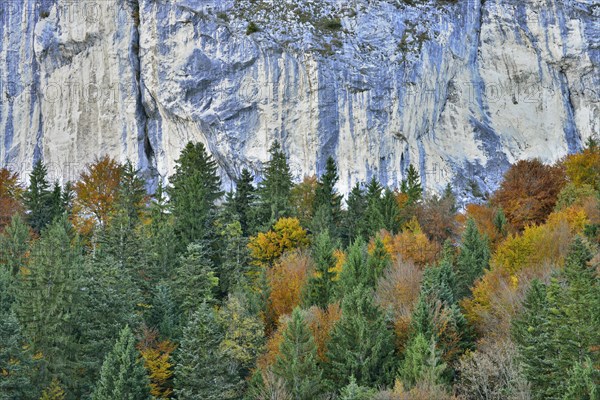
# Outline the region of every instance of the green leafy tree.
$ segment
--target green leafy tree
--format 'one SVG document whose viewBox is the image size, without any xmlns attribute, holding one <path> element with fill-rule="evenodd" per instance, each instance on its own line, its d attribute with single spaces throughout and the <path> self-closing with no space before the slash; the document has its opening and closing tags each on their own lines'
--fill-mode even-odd
<svg viewBox="0 0 600 400">
<path fill-rule="evenodd" d="M 172 214 L 174 219 L 174 228 L 180 250 L 184 251 L 189 243 L 203 241 L 211 243 L 211 258 L 215 259 L 214 250 L 214 223 L 216 216 L 216 202 L 222 195 L 221 188 L 221 181 L 217 173 L 217 164 L 202 143 L 195 143 L 190 142 L 185 147 L 176 163 L 176 171 L 170 178 L 171 185 L 168 189 Z"/>
<path fill-rule="evenodd" d="M 219 325 L 214 312 L 207 303 L 202 303 L 197 311 L 192 314 L 184 330 L 180 346 L 177 351 L 174 379 L 176 398 L 182 400 L 218 400 L 235 398 L 237 378 L 229 371 L 227 359 L 220 346 L 223 337 L 223 333 Z"/>
<path fill-rule="evenodd" d="M 130 400 L 150 400 L 150 383 L 140 355 L 135 346 L 135 339 L 130 329 L 127 325 L 121 332 L 113 348 L 106 357 L 102 366 L 99 380 L 92 396 L 92 400 L 113 400 L 117 399 Z"/>
<path fill-rule="evenodd" d="M 26 345 L 26 341 L 22 334 L 20 325 L 14 313 L 5 311 L 0 313 L 0 400 L 27 399 L 33 399 L 35 391 L 32 380 L 34 375 L 34 363 L 30 351 Z"/>
<path fill-rule="evenodd" d="M 389 328 L 384 313 L 373 303 L 373 293 L 360 285 L 346 295 L 342 302 L 342 317 L 333 328 L 328 346 L 327 355 L 328 362 L 325 367 L 326 375 L 333 387 L 339 389 L 350 383 L 350 377 L 354 376 L 359 385 L 372 387 L 391 384 L 395 376 L 395 362 L 394 337 L 392 332 Z"/>
<path fill-rule="evenodd" d="M 469 218 L 464 232 L 461 239 L 460 253 L 457 260 L 457 295 L 459 299 L 470 295 L 470 289 L 476 279 L 482 276 L 484 272 L 489 266 L 490 254 L 489 241 L 487 236 L 480 234 L 473 219 Z"/>
<path fill-rule="evenodd" d="M 312 248 L 312 254 L 315 265 L 315 269 L 314 273 L 309 279 L 305 288 L 304 297 L 304 302 L 306 306 L 316 305 L 324 309 L 326 308 L 334 294 L 335 284 L 334 279 L 336 275 L 333 270 L 337 261 L 334 255 L 336 244 L 331 238 L 327 230 L 316 236 Z"/>
<path fill-rule="evenodd" d="M 223 338 L 220 344 L 220 348 L 230 371 L 235 371 L 235 376 L 232 380 L 234 393 L 240 399 L 247 388 L 249 379 L 256 364 L 257 359 L 262 352 L 265 342 L 263 325 L 259 316 L 251 312 L 247 299 L 243 294 L 236 293 L 229 296 L 223 306 L 219 310 L 217 317 L 223 333 Z"/>
<path fill-rule="evenodd" d="M 318 364 L 317 349 L 313 336 L 307 326 L 300 309 L 296 308 L 292 313 L 291 319 L 286 328 L 283 334 L 283 340 L 280 346 L 279 354 L 273 367 L 273 373 L 284 380 L 288 392 L 294 400 L 311 400 L 317 398 L 323 389 L 322 384 L 322 370 Z"/>
<path fill-rule="evenodd" d="M 30 182 L 29 186 L 24 194 L 24 202 L 28 211 L 27 220 L 34 231 L 39 234 L 52 220 L 53 216 L 51 212 L 52 210 L 52 193 L 47 177 L 47 169 L 40 159 L 35 163 L 29 178 Z"/>
<path fill-rule="evenodd" d="M 173 294 L 179 305 L 183 315 L 186 317 L 203 301 L 210 302 L 214 301 L 216 290 L 219 284 L 219 280 L 215 273 L 213 264 L 204 245 L 199 243 L 193 243 L 188 246 L 186 254 L 181 257 L 179 265 L 176 270 L 174 281 L 172 287 Z"/>
<path fill-rule="evenodd" d="M 259 217 L 261 221 L 267 221 L 264 228 L 268 228 L 281 218 L 290 216 L 291 210 L 291 192 L 293 185 L 292 176 L 285 153 L 283 151 L 279 142 L 275 141 L 272 145 L 269 151 L 271 158 L 266 167 L 263 178 L 258 189 Z"/>
</svg>

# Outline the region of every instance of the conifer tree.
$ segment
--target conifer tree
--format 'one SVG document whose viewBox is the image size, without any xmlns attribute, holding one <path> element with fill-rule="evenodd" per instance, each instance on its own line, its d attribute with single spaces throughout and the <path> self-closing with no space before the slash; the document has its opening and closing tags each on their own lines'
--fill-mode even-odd
<svg viewBox="0 0 600 400">
<path fill-rule="evenodd" d="M 11 222 L 0 236 L 0 265 L 4 265 L 6 270 L 10 272 L 12 276 L 17 276 L 20 269 L 26 265 L 27 259 L 27 252 L 29 248 L 30 235 L 29 228 L 18 213 L 12 216 Z"/>
<path fill-rule="evenodd" d="M 600 372 L 594 368 L 593 364 L 590 358 L 586 358 L 583 362 L 577 362 L 572 369 L 568 371 L 568 376 L 564 395 L 561 399 L 565 400 L 596 400 L 600 399 L 600 386 L 598 383 Z"/>
<path fill-rule="evenodd" d="M 354 376 L 358 385 L 374 387 L 381 385 L 389 385 L 395 377 L 395 368 L 394 341 L 393 334 L 388 327 L 385 316 L 379 308 L 374 304 L 372 292 L 359 285 L 347 294 L 342 301 L 342 316 L 332 330 L 327 353 L 326 376 L 334 387 L 339 389 L 350 383 L 350 377 Z"/>
<path fill-rule="evenodd" d="M 211 243 L 210 254 L 211 258 L 215 259 L 214 248 L 214 221 L 216 217 L 215 203 L 222 196 L 221 187 L 221 181 L 217 173 L 217 164 L 201 142 L 194 144 L 190 142 L 185 147 L 176 163 L 176 172 L 170 178 L 170 186 L 168 190 L 176 235 L 178 239 L 177 243 L 181 246 L 179 250 L 184 251 L 189 243 L 203 241 Z"/>
<path fill-rule="evenodd" d="M 493 223 L 497 233 L 504 237 L 508 234 L 508 221 L 506 217 L 502 208 L 498 208 L 498 209 L 495 214 L 494 217 Z"/>
<path fill-rule="evenodd" d="M 206 248 L 203 244 L 193 243 L 188 246 L 187 252 L 180 259 L 179 266 L 177 267 L 172 289 L 175 298 L 179 305 L 184 318 L 197 308 L 198 304 L 204 301 L 211 302 L 215 299 L 216 289 L 219 283 L 219 280 L 215 273 L 213 264 L 208 255 Z"/>
<path fill-rule="evenodd" d="M 382 213 L 382 198 L 383 188 L 376 178 L 372 177 L 366 188 L 366 197 L 367 205 L 365 213 L 365 220 L 367 237 L 375 236 L 384 226 L 384 217 Z"/>
<path fill-rule="evenodd" d="M 391 258 L 380 236 L 375 237 L 373 250 L 368 254 L 366 268 L 367 266 L 367 279 L 364 283 L 366 287 L 376 288 L 375 287 L 379 279 L 391 263 Z"/>
<path fill-rule="evenodd" d="M 35 392 L 33 387 L 32 380 L 34 373 L 34 364 L 30 351 L 26 346 L 26 341 L 22 334 L 19 322 L 13 312 L 0 310 L 0 399 L 3 400 L 24 399 L 22 400 L 32 399 Z"/>
<path fill-rule="evenodd" d="M 49 206 L 50 222 L 54 221 L 54 219 L 58 218 L 65 214 L 67 210 L 63 198 L 63 192 L 61 187 L 57 180 L 54 182 L 53 188 L 50 194 Z"/>
<path fill-rule="evenodd" d="M 338 233 L 341 215 L 341 197 L 336 191 L 335 186 L 339 180 L 339 176 L 337 170 L 337 166 L 332 156 L 327 158 L 325 171 L 318 182 L 313 206 L 314 216 L 312 225 L 314 233 L 319 233 L 324 230 L 327 229 L 332 237 L 337 237 Z"/>
<path fill-rule="evenodd" d="M 421 200 L 423 192 L 420 181 L 420 177 L 418 172 L 415 167 L 411 163 L 407 170 L 407 177 L 401 183 L 401 192 L 408 195 L 408 200 L 409 204 L 413 204 Z"/>
<path fill-rule="evenodd" d="M 367 206 L 367 200 L 364 191 L 358 182 L 352 189 L 347 200 L 347 209 L 344 220 L 344 235 L 345 243 L 348 244 L 354 242 L 359 236 L 366 240 L 366 230 L 365 213 Z"/>
<path fill-rule="evenodd" d="M 411 339 L 407 346 L 403 360 L 399 372 L 400 377 L 406 388 L 412 388 L 418 383 L 425 382 L 434 385 L 439 384 L 443 382 L 443 376 L 446 366 L 440 359 L 437 352 L 435 339 L 427 339 L 424 334 L 419 333 Z"/>
<path fill-rule="evenodd" d="M 241 173 L 240 177 L 237 181 L 235 194 L 233 198 L 234 208 L 238 216 L 242 231 L 244 236 L 249 236 L 255 232 L 255 212 L 254 208 L 256 200 L 256 190 L 253 184 L 254 176 L 245 167 Z"/>
<path fill-rule="evenodd" d="M 484 271 L 489 267 L 490 252 L 489 243 L 487 236 L 480 234 L 473 219 L 469 218 L 464 232 L 461 239 L 461 250 L 457 260 L 457 292 L 458 300 L 470 295 L 470 289 L 476 279 L 483 275 Z"/>
<path fill-rule="evenodd" d="M 146 317 L 146 322 L 149 327 L 157 329 L 162 336 L 168 339 L 173 339 L 177 337 L 179 332 L 179 315 L 177 307 L 173 299 L 172 291 L 169 286 L 163 283 L 159 283 L 154 289 L 151 301 L 151 307 Z"/>
<path fill-rule="evenodd" d="M 247 272 L 250 261 L 250 256 L 248 246 L 248 241 L 247 237 L 243 236 L 243 231 L 240 222 L 236 221 L 225 226 L 221 233 L 224 243 L 224 252 L 222 256 L 222 262 L 218 272 L 220 291 L 224 297 L 233 290 L 240 280 L 243 274 Z"/>
<path fill-rule="evenodd" d="M 383 228 L 389 232 L 395 234 L 399 232 L 400 228 L 401 211 L 398 204 L 395 193 L 389 189 L 386 189 L 381 200 L 380 205 L 383 222 Z"/>
<path fill-rule="evenodd" d="M 175 368 L 174 379 L 176 398 L 182 400 L 219 400 L 235 398 L 236 379 L 228 368 L 226 357 L 220 346 L 223 337 L 223 333 L 218 324 L 214 312 L 207 303 L 202 303 L 197 311 L 192 314 L 184 330 L 182 339 L 176 354 L 177 363 Z"/>
<path fill-rule="evenodd" d="M 292 313 L 291 320 L 288 324 L 283 334 L 283 340 L 279 349 L 279 354 L 273 367 L 273 373 L 284 380 L 288 392 L 294 400 L 311 400 L 317 398 L 322 391 L 322 370 L 318 364 L 317 349 L 313 336 L 307 326 L 300 309 L 296 308 Z"/>
<path fill-rule="evenodd" d="M 360 284 L 366 285 L 370 279 L 367 267 L 367 246 L 361 237 L 358 237 L 349 248 L 347 258 L 339 277 L 339 281 L 336 290 L 336 297 L 341 298 L 348 292 L 353 290 Z"/>
<path fill-rule="evenodd" d="M 41 238 L 33 245 L 26 273 L 21 274 L 18 290 L 16 309 L 18 318 L 22 323 L 23 331 L 31 342 L 33 352 L 44 354 L 41 380 L 51 377 L 57 377 L 71 388 L 73 384 L 73 372 L 76 367 L 74 360 L 75 337 L 74 326 L 71 321 L 76 300 L 76 268 L 81 262 L 81 251 L 71 233 L 71 225 L 63 218 L 52 223 L 43 233 Z"/>
<path fill-rule="evenodd" d="M 25 205 L 28 210 L 27 219 L 30 225 L 35 232 L 39 234 L 52 220 L 51 208 L 52 204 L 52 193 L 47 177 L 47 169 L 40 159 L 35 163 L 29 178 L 30 182 L 29 186 L 24 194 Z"/>
<path fill-rule="evenodd" d="M 336 260 L 334 253 L 336 245 L 329 235 L 328 230 L 317 235 L 313 243 L 312 254 L 315 265 L 315 270 L 313 275 L 309 279 L 304 294 L 304 302 L 306 306 L 316 305 L 324 309 L 326 308 L 334 294 L 335 281 L 334 283 L 335 274 L 332 270 L 336 264 Z"/>
<path fill-rule="evenodd" d="M 50 384 L 43 392 L 40 400 L 65 400 L 66 396 L 65 392 L 61 387 L 59 382 L 57 379 L 53 379 Z"/>
<path fill-rule="evenodd" d="M 113 400 L 117 399 L 130 400 L 150 400 L 150 391 L 149 380 L 140 355 L 135 346 L 135 339 L 130 329 L 127 325 L 121 331 L 118 339 L 113 348 L 106 357 L 102 366 L 99 380 L 92 396 L 92 400 Z"/>
<path fill-rule="evenodd" d="M 259 204 L 259 213 L 261 221 L 266 221 L 264 228 L 268 228 L 281 218 L 290 216 L 291 210 L 290 196 L 293 185 L 292 176 L 285 153 L 283 151 L 279 142 L 275 141 L 272 145 L 269 151 L 271 158 L 265 169 L 263 179 L 260 183 L 258 190 Z"/>
<path fill-rule="evenodd" d="M 340 400 L 372 400 L 375 394 L 375 390 L 371 388 L 360 386 L 356 383 L 356 379 L 352 376 L 348 385 L 341 389 L 340 394 Z"/>
</svg>

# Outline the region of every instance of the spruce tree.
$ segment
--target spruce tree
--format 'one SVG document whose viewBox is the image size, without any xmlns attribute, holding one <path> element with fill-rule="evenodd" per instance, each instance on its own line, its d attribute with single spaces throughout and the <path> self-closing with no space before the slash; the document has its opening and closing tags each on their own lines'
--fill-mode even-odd
<svg viewBox="0 0 600 400">
<path fill-rule="evenodd" d="M 395 234 L 399 232 L 400 228 L 401 211 L 398 204 L 395 193 L 389 189 L 385 189 L 383 196 L 380 203 L 381 212 L 383 220 L 383 228 L 389 232 Z"/>
<path fill-rule="evenodd" d="M 202 303 L 197 311 L 193 313 L 183 332 L 183 337 L 175 357 L 177 362 L 175 367 L 174 380 L 176 398 L 180 400 L 220 400 L 234 398 L 236 386 L 235 385 L 236 379 L 229 370 L 227 360 L 220 344 L 223 338 L 223 333 L 216 319 L 214 312 L 207 303 Z"/>
<path fill-rule="evenodd" d="M 283 340 L 279 349 L 279 354 L 273 367 L 273 373 L 284 380 L 288 392 L 294 400 L 311 400 L 317 398 L 323 389 L 322 384 L 322 370 L 318 364 L 317 349 L 313 336 L 307 326 L 300 309 L 296 308 L 291 315 L 291 319 L 286 328 L 283 334 Z"/>
<path fill-rule="evenodd" d="M 22 334 L 19 322 L 13 312 L 0 312 L 0 400 L 6 400 L 21 399 L 25 400 L 34 398 L 35 391 L 33 386 L 34 366 L 32 355 L 26 346 L 26 340 Z"/>
<path fill-rule="evenodd" d="M 65 214 L 67 210 L 63 200 L 63 192 L 61 187 L 57 180 L 55 181 L 50 197 L 49 204 L 50 222 L 54 221 L 54 219 L 58 218 Z"/>
<path fill-rule="evenodd" d="M 568 372 L 566 386 L 562 400 L 600 400 L 600 386 L 598 383 L 600 376 L 600 372 L 594 367 L 590 358 L 586 358 L 583 362 L 577 362 Z"/>
<path fill-rule="evenodd" d="M 458 300 L 470 295 L 470 289 L 476 279 L 483 275 L 484 271 L 489 267 L 490 253 L 489 242 L 487 236 L 480 234 L 473 219 L 469 218 L 464 232 L 461 239 L 461 250 L 457 260 L 457 292 Z"/>
<path fill-rule="evenodd" d="M 135 346 L 135 339 L 130 329 L 127 325 L 121 331 L 118 339 L 113 348 L 106 357 L 102 366 L 99 380 L 92 396 L 92 400 L 113 400 L 117 399 L 130 400 L 150 400 L 150 391 L 149 380 L 140 355 Z"/>
<path fill-rule="evenodd" d="M 234 208 L 238 216 L 242 231 L 244 236 L 249 236 L 255 232 L 255 212 L 254 208 L 256 201 L 256 190 L 253 184 L 254 176 L 245 167 L 241 173 L 240 177 L 237 181 L 235 194 L 233 198 Z"/>
<path fill-rule="evenodd" d="M 184 251 L 189 243 L 203 241 L 211 243 L 210 252 L 211 258 L 215 259 L 214 236 L 214 221 L 216 217 L 216 201 L 222 196 L 221 187 L 221 181 L 217 173 L 217 164 L 201 142 L 194 144 L 190 142 L 185 147 L 176 163 L 176 171 L 170 178 L 171 185 L 168 189 L 172 214 L 174 219 L 174 225 L 175 233 L 178 239 L 179 250 Z"/>
<path fill-rule="evenodd" d="M 365 212 L 367 205 L 367 200 L 364 191 L 361 187 L 361 185 L 357 183 L 352 189 L 348 196 L 347 203 L 347 210 L 344 217 L 343 229 L 344 233 L 343 236 L 346 244 L 354 242 L 359 236 L 366 240 L 366 235 Z"/>
<path fill-rule="evenodd" d="M 278 220 L 282 217 L 290 216 L 291 210 L 290 198 L 293 185 L 292 176 L 285 153 L 283 151 L 279 142 L 275 141 L 272 145 L 269 151 L 271 158 L 267 165 L 261 182 L 258 189 L 259 216 L 260 220 L 266 222 L 263 227 L 268 229 Z"/>
<path fill-rule="evenodd" d="M 327 352 L 328 361 L 325 367 L 325 374 L 334 388 L 339 389 L 350 383 L 350 377 L 354 376 L 358 385 L 373 387 L 390 384 L 394 381 L 396 367 L 395 363 L 394 336 L 387 323 L 385 315 L 373 301 L 373 292 L 359 285 L 347 294 L 342 301 L 342 316 L 332 330 Z"/>
<path fill-rule="evenodd" d="M 61 388 L 60 383 L 57 379 L 53 379 L 48 387 L 44 390 L 40 399 L 38 400 L 65 400 L 66 396 L 65 391 Z"/>
<path fill-rule="evenodd" d="M 178 337 L 179 329 L 179 314 L 177 306 L 173 299 L 172 292 L 168 284 L 160 283 L 155 287 L 151 300 L 150 309 L 146 315 L 145 321 L 148 326 L 157 330 L 162 337 L 172 340 Z"/>
<path fill-rule="evenodd" d="M 409 204 L 413 204 L 421 200 L 423 194 L 423 190 L 421 186 L 419 174 L 415 167 L 411 163 L 407 170 L 407 177 L 401 183 L 401 192 L 408 195 L 408 200 Z"/>
<path fill-rule="evenodd" d="M 222 256 L 222 262 L 218 272 L 220 291 L 223 296 L 225 296 L 232 291 L 239 282 L 243 274 L 247 272 L 250 261 L 250 256 L 248 246 L 248 239 L 244 236 L 240 222 L 236 221 L 225 226 L 221 233 L 224 243 L 224 252 Z"/>
<path fill-rule="evenodd" d="M 366 188 L 366 199 L 367 205 L 365 213 L 365 222 L 367 238 L 376 235 L 380 230 L 384 228 L 384 217 L 382 213 L 382 198 L 383 188 L 376 178 L 372 177 Z"/>
<path fill-rule="evenodd" d="M 334 283 L 335 274 L 332 270 L 335 266 L 337 261 L 334 253 L 336 245 L 329 235 L 328 230 L 315 237 L 312 248 L 312 254 L 315 265 L 315 270 L 313 275 L 309 279 L 305 288 L 304 297 L 304 302 L 307 307 L 315 305 L 325 309 L 329 303 L 334 294 L 335 282 Z"/>
<path fill-rule="evenodd" d="M 187 252 L 181 256 L 179 264 L 176 270 L 172 288 L 173 294 L 179 305 L 182 314 L 185 318 L 203 302 L 210 302 L 214 301 L 219 280 L 215 273 L 213 264 L 204 245 L 200 243 L 193 243 L 188 246 Z"/>
<path fill-rule="evenodd" d="M 508 234 L 508 221 L 506 217 L 502 208 L 498 208 L 498 209 L 495 214 L 494 217 L 493 223 L 497 233 L 504 237 Z"/>
<path fill-rule="evenodd" d="M 411 339 L 407 346 L 402 364 L 399 370 L 400 377 L 405 387 L 409 389 L 413 387 L 418 383 L 427 383 L 433 385 L 441 384 L 443 381 L 443 376 L 446 366 L 440 359 L 436 347 L 436 343 L 434 339 L 427 339 L 424 334 L 419 333 Z"/>
<path fill-rule="evenodd" d="M 340 223 L 341 213 L 341 197 L 336 191 L 335 186 L 339 179 L 339 177 L 335 160 L 331 156 L 327 158 L 325 171 L 318 182 L 313 207 L 314 216 L 313 221 L 313 232 L 318 233 L 327 228 L 331 236 L 337 237 Z M 323 224 L 322 221 L 327 221 L 327 224 Z"/>
<path fill-rule="evenodd" d="M 18 275 L 19 271 L 26 263 L 26 254 L 29 249 L 30 235 L 29 227 L 25 223 L 19 214 L 14 214 L 10 223 L 0 235 L 0 262 L 13 277 Z"/>
<path fill-rule="evenodd" d="M 336 290 L 336 297 L 340 300 L 346 293 L 350 292 L 360 285 L 366 285 L 370 280 L 370 275 L 367 266 L 367 245 L 360 236 L 349 248 L 346 261 L 339 276 L 339 279 Z"/>
<path fill-rule="evenodd" d="M 18 288 L 16 310 L 18 318 L 22 323 L 23 331 L 31 342 L 32 352 L 44 354 L 41 380 L 45 380 L 51 377 L 56 377 L 69 386 L 73 387 L 74 370 L 77 366 L 74 360 L 76 343 L 73 319 L 73 309 L 76 303 L 76 266 L 81 265 L 81 250 L 77 245 L 77 240 L 72 236 L 70 223 L 63 218 L 54 222 L 45 229 L 40 239 L 32 247 L 27 272 L 21 275 Z"/>
<path fill-rule="evenodd" d="M 375 237 L 373 250 L 368 254 L 366 268 L 367 266 L 367 278 L 364 283 L 366 287 L 375 288 L 378 281 L 391 263 L 391 258 L 380 236 Z"/>
<path fill-rule="evenodd" d="M 29 178 L 30 182 L 29 186 L 25 192 L 24 197 L 24 202 L 28 211 L 27 220 L 34 231 L 39 234 L 48 224 L 52 222 L 52 193 L 47 177 L 47 169 L 40 159 L 35 163 Z"/>
<path fill-rule="evenodd" d="M 374 398 L 376 391 L 371 388 L 360 386 L 356 383 L 356 379 L 352 376 L 348 385 L 341 389 L 340 394 L 340 400 L 371 400 Z"/>
</svg>

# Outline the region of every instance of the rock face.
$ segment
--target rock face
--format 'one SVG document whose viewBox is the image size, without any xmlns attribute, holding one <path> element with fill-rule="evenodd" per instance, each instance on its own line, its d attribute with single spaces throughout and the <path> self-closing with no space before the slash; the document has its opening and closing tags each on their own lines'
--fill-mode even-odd
<svg viewBox="0 0 600 400">
<path fill-rule="evenodd" d="M 191 139 L 204 142 L 218 161 L 227 187 L 244 166 L 259 173 L 273 139 L 281 140 L 297 178 L 321 171 L 329 154 L 337 159 L 340 172 L 339 190 L 346 193 L 355 182 L 375 176 L 386 185 L 398 186 L 409 163 L 418 166 L 427 190 L 438 191 L 449 181 L 464 189 L 476 182 L 482 191 L 492 190 L 509 164 L 519 159 L 538 157 L 549 163 L 580 148 L 587 138 L 600 133 L 600 6 L 593 0 L 387 0 L 14 0 L 2 0 L 0 19 L 0 155 L 2 164 L 25 174 L 37 158 L 42 157 L 56 177 L 73 180 L 84 164 L 105 153 L 124 161 L 128 157 L 153 179 L 169 175 L 182 147 Z"/>
</svg>

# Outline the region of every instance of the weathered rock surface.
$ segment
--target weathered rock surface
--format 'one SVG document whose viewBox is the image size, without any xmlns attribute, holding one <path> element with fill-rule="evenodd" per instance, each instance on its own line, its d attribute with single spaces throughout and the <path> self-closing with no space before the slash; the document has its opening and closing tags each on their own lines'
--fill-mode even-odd
<svg viewBox="0 0 600 400">
<path fill-rule="evenodd" d="M 508 165 L 518 159 L 539 157 L 548 163 L 580 148 L 585 139 L 600 132 L 600 6 L 593 0 L 380 1 L 368 0 L 96 0 L 3 0 L 0 19 L 0 161 L 23 173 L 41 156 L 56 176 L 72 180 L 85 163 L 106 152 L 121 160 L 132 159 L 151 177 L 170 175 L 180 150 L 188 140 L 202 140 L 219 162 L 226 185 L 246 166 L 259 173 L 273 139 L 281 140 L 297 177 L 320 172 L 328 155 L 334 155 L 340 168 L 340 191 L 345 192 L 357 181 L 376 176 L 386 185 L 397 186 L 410 162 L 418 165 L 427 189 L 437 192 L 449 181 L 466 188 L 471 179 L 484 191 L 493 188 Z"/>
</svg>

